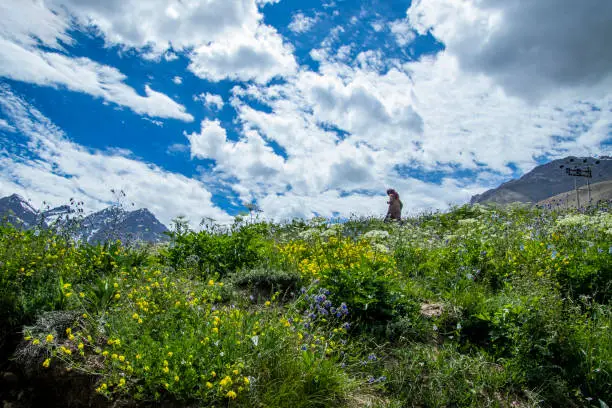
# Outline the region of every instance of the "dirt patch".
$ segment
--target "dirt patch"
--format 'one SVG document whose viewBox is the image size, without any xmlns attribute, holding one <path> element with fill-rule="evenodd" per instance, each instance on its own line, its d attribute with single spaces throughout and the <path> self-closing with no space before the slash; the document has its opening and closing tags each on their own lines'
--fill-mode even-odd
<svg viewBox="0 0 612 408">
<path fill-rule="evenodd" d="M 420 313 L 425 317 L 430 318 L 434 317 L 438 317 L 442 315 L 444 311 L 444 305 L 439 303 L 423 303 L 425 304 L 421 304 Z"/>
</svg>

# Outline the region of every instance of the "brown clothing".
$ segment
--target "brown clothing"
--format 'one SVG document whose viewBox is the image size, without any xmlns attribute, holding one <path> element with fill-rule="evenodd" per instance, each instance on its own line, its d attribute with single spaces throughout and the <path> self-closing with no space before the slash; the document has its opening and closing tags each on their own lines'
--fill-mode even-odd
<svg viewBox="0 0 612 408">
<path fill-rule="evenodd" d="M 390 201 L 388 201 L 389 206 L 387 214 L 384 220 L 388 220 L 393 219 L 399 221 L 401 220 L 401 210 L 402 206 L 400 200 L 395 198 L 396 197 L 390 197 Z"/>
</svg>

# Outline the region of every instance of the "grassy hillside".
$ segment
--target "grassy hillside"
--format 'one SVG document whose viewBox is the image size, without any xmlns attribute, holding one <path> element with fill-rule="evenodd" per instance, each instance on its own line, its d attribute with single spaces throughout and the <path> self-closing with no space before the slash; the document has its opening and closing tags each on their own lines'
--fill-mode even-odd
<svg viewBox="0 0 612 408">
<path fill-rule="evenodd" d="M 169 244 L 141 249 L 112 242 L 96 246 L 79 246 L 49 233 L 0 228 L 0 317 L 3 351 L 2 370 L 16 373 L 17 380 L 0 388 L 0 397 L 16 406 L 131 406 L 338 407 L 605 407 L 612 394 L 612 313 L 610 308 L 612 265 L 612 216 L 605 207 L 583 213 L 541 210 L 519 207 L 500 209 L 469 205 L 446 213 L 425 214 L 398 225 L 371 219 L 354 219 L 338 226 L 321 219 L 282 225 L 238 221 L 228 230 L 212 225 L 198 234 L 178 227 Z"/>
<path fill-rule="evenodd" d="M 537 204 L 544 205 L 556 208 L 577 208 L 577 202 L 575 189 L 542 201 Z M 595 203 L 602 201 L 612 200 L 612 180 L 596 183 L 591 185 L 591 203 Z M 589 201 L 588 189 L 586 185 L 582 183 L 578 189 L 580 204 L 582 206 L 588 205 Z"/>
</svg>

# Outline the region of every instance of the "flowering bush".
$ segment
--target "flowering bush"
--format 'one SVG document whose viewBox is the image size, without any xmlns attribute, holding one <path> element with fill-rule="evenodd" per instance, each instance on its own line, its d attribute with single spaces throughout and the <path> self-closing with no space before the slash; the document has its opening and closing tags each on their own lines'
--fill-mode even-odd
<svg viewBox="0 0 612 408">
<path fill-rule="evenodd" d="M 317 280 L 323 286 L 329 289 L 331 298 L 337 301 L 344 301 L 353 311 L 356 318 L 372 321 L 379 321 L 383 323 L 402 310 L 407 300 L 402 294 L 399 279 L 399 274 L 395 268 L 395 259 L 386 251 L 381 251 L 373 244 L 365 239 L 357 241 L 347 238 L 341 238 L 334 235 L 325 240 L 319 239 L 309 245 L 302 241 L 294 241 L 280 246 L 279 250 L 287 267 L 294 266 L 305 279 Z"/>
</svg>

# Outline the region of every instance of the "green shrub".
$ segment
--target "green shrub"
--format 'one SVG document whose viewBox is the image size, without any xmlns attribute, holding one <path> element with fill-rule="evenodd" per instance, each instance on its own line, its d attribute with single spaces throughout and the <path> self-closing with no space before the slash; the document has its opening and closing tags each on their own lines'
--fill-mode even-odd
<svg viewBox="0 0 612 408">
<path fill-rule="evenodd" d="M 212 276 L 218 275 L 223 276 L 236 271 L 257 266 L 263 260 L 271 244 L 266 238 L 268 230 L 267 224 L 261 223 L 235 226 L 232 230 L 225 232 L 214 229 L 204 230 L 198 233 L 191 231 L 170 234 L 172 241 L 167 249 L 161 252 L 162 262 L 167 261 L 174 268 L 186 268 L 191 270 L 195 275 Z"/>
<path fill-rule="evenodd" d="M 282 298 L 290 298 L 294 296 L 302 285 L 301 278 L 298 273 L 260 267 L 261 268 L 249 269 L 234 273 L 227 278 L 235 287 L 247 290 L 254 299 L 269 298 L 276 292 L 282 293 Z"/>
</svg>

